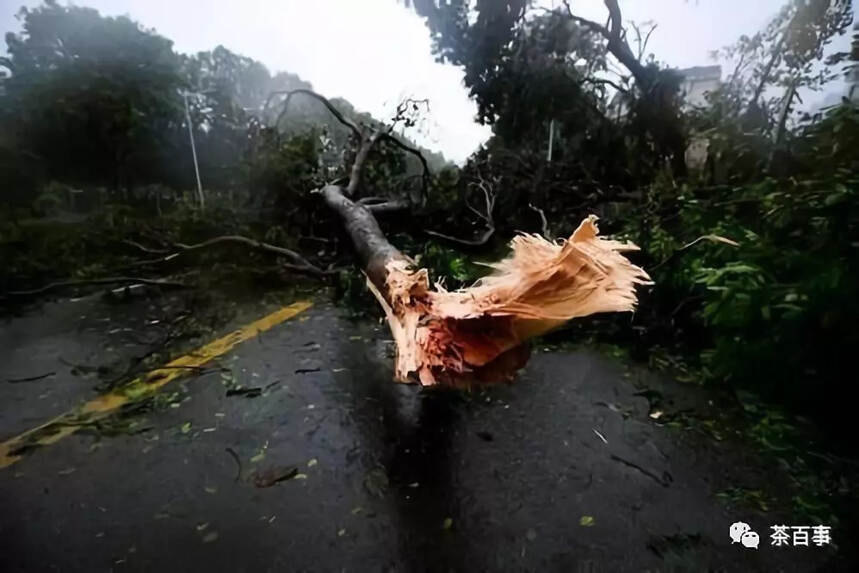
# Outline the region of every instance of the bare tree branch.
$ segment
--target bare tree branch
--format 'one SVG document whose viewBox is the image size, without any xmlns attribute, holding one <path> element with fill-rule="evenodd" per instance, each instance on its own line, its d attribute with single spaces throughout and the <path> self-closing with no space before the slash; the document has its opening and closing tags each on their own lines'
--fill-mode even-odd
<svg viewBox="0 0 859 573">
<path fill-rule="evenodd" d="M 641 48 L 641 52 L 639 56 L 639 61 L 643 57 L 644 53 L 649 42 L 649 40 L 652 34 L 658 26 L 655 22 L 651 28 L 648 32 L 644 40 L 644 42 Z"/>
<path fill-rule="evenodd" d="M 568 17 L 574 21 L 600 34 L 608 41 L 607 48 L 630 72 L 636 80 L 640 89 L 647 90 L 652 79 L 645 68 L 634 54 L 626 41 L 622 23 L 622 15 L 617 0 L 603 0 L 609 12 L 609 18 L 605 26 L 591 20 L 573 14 L 568 0 L 563 1 Z"/>
<path fill-rule="evenodd" d="M 268 108 L 272 99 L 279 95 L 287 95 L 280 112 L 273 127 L 277 128 L 288 111 L 288 107 L 292 97 L 297 94 L 303 94 L 311 97 L 321 102 L 332 114 L 342 124 L 350 128 L 360 140 L 363 136 L 363 130 L 352 120 L 346 117 L 326 98 L 320 94 L 311 90 L 299 88 L 298 89 L 283 91 L 275 91 L 270 93 L 263 108 L 263 116 Z"/>
<path fill-rule="evenodd" d="M 369 205 L 375 203 L 381 203 L 386 202 L 390 199 L 382 196 L 369 196 L 361 198 L 357 202 L 358 204 L 365 205 Z"/>
<path fill-rule="evenodd" d="M 425 230 L 426 234 L 433 236 L 452 242 L 468 246 L 482 246 L 486 244 L 493 235 L 495 231 L 494 226 L 493 228 L 489 228 L 479 237 L 473 240 L 463 239 L 430 230 Z"/>
<path fill-rule="evenodd" d="M 134 283 L 181 288 L 187 288 L 188 285 L 178 282 L 159 279 L 154 279 L 135 277 L 107 277 L 100 278 L 64 281 L 55 282 L 39 288 L 30 290 L 14 291 L 8 291 L 5 295 L 22 296 L 26 296 L 40 294 L 58 288 L 76 286 L 124 283 Z"/>
<path fill-rule="evenodd" d="M 318 100 L 343 124 L 350 128 L 356 136 L 360 145 L 351 169 L 348 184 L 342 191 L 347 197 L 354 197 L 360 185 L 363 169 L 370 152 L 375 144 L 381 139 L 389 141 L 401 149 L 416 156 L 422 164 L 423 171 L 422 178 L 422 199 L 426 200 L 430 174 L 428 163 L 420 150 L 401 141 L 391 133 L 393 125 L 387 127 L 381 126 L 377 128 L 368 136 L 365 130 L 352 120 L 346 117 L 325 97 L 311 90 L 303 89 L 292 90 L 271 92 L 268 97 L 263 108 L 263 115 L 267 111 L 274 97 L 285 94 L 286 98 L 283 103 L 282 108 L 275 122 L 275 127 L 279 126 L 282 119 L 286 115 L 291 98 L 296 94 L 305 94 Z M 402 113 L 399 109 L 406 104 L 400 103 L 395 123 Z M 423 102 L 427 100 L 406 100 L 412 103 Z"/>
<path fill-rule="evenodd" d="M 529 204 L 529 208 L 536 212 L 539 216 L 541 220 L 541 230 L 544 237 L 548 239 L 552 239 L 552 236 L 550 235 L 548 223 L 544 210 L 530 203 Z"/>
<path fill-rule="evenodd" d="M 487 243 L 495 233 L 494 212 L 497 194 L 491 184 L 480 175 L 478 170 L 478 179 L 469 186 L 479 189 L 483 195 L 485 206 L 485 212 L 482 212 L 470 204 L 466 196 L 465 201 L 466 207 L 482 220 L 483 220 L 486 226 L 484 233 L 474 240 L 466 239 L 461 239 L 435 231 L 429 230 L 424 230 L 427 234 L 460 244 L 470 246 L 481 246 Z"/>
<path fill-rule="evenodd" d="M 774 142 L 776 147 L 781 146 L 784 140 L 788 117 L 791 111 L 794 99 L 797 94 L 796 91 L 798 79 L 794 78 L 790 82 L 783 100 L 783 105 L 778 122 Z"/>
<path fill-rule="evenodd" d="M 567 12 L 568 17 L 581 24 L 599 33 L 608 39 L 609 33 L 607 28 L 596 22 L 573 14 L 571 7 L 568 0 L 562 0 Z"/>
<path fill-rule="evenodd" d="M 638 25 L 631 21 L 630 24 L 634 29 L 636 36 L 636 41 L 638 46 L 637 51 L 637 59 L 640 61 L 643 57 L 646 50 L 646 47 L 653 32 L 657 28 L 657 24 L 651 23 L 649 31 L 646 34 L 642 39 L 641 30 Z"/>
<path fill-rule="evenodd" d="M 754 92 L 749 104 L 749 109 L 757 105 L 766 85 L 769 81 L 772 70 L 776 63 L 782 57 L 782 48 L 789 30 L 789 27 L 782 36 L 779 41 L 773 49 L 773 52 L 764 69 L 759 82 Z"/>
<path fill-rule="evenodd" d="M 728 83 L 729 88 L 733 87 L 737 79 L 745 64 L 746 53 L 743 52 L 734 70 Z"/>
<path fill-rule="evenodd" d="M 130 240 L 126 239 L 121 242 L 129 245 L 134 247 L 144 252 L 152 254 L 165 254 L 170 252 L 169 249 L 147 247 L 137 242 Z"/>
<path fill-rule="evenodd" d="M 628 93 L 628 90 L 617 83 L 609 79 L 604 78 L 586 77 L 582 79 L 584 83 L 603 84 L 611 86 L 617 90 L 622 93 Z"/>
<path fill-rule="evenodd" d="M 385 133 L 385 139 L 401 149 L 416 156 L 422 164 L 422 196 L 425 201 L 427 197 L 430 177 L 430 171 L 427 160 L 419 150 L 401 141 L 389 133 Z"/>
<path fill-rule="evenodd" d="M 347 197 L 354 197 L 356 192 L 359 187 L 364 165 L 372 148 L 378 140 L 384 133 L 380 127 L 374 131 L 369 137 L 362 137 L 360 146 L 352 166 L 350 178 L 344 192 Z"/>
<path fill-rule="evenodd" d="M 737 242 L 719 235 L 711 234 L 701 236 L 679 248 L 674 251 L 659 263 L 652 267 L 652 270 L 656 270 L 697 244 L 703 241 L 726 244 L 736 248 L 741 246 Z"/>
<path fill-rule="evenodd" d="M 410 209 L 412 205 L 408 200 L 402 199 L 398 199 L 394 200 L 391 200 L 380 203 L 375 203 L 363 205 L 374 214 L 383 213 L 387 213 L 401 211 Z"/>
<path fill-rule="evenodd" d="M 173 247 L 178 250 L 171 252 L 165 256 L 154 260 L 146 261 L 145 264 L 150 264 L 166 262 L 175 258 L 186 252 L 197 250 L 224 243 L 234 243 L 246 245 L 258 250 L 272 253 L 289 258 L 293 262 L 280 265 L 284 268 L 320 276 L 330 273 L 314 265 L 298 253 L 289 249 L 270 244 L 246 237 L 237 235 L 226 235 L 217 237 L 195 244 L 173 243 Z M 147 248 L 127 240 L 127 244 L 133 244 L 145 252 L 156 252 L 155 250 Z"/>
</svg>

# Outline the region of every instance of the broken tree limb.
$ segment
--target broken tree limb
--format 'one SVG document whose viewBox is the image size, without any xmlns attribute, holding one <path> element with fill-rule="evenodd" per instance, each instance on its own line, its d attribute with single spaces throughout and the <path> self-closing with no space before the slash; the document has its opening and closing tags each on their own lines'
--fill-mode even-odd
<svg viewBox="0 0 859 573">
<path fill-rule="evenodd" d="M 386 310 L 397 340 L 398 333 L 407 352 L 398 358 L 397 375 L 402 380 L 414 372 L 423 384 L 438 383 L 460 385 L 473 372 L 534 337 L 546 333 L 571 319 L 601 312 L 633 311 L 636 301 L 635 286 L 649 283 L 649 278 L 643 270 L 629 262 L 621 253 L 636 249 L 635 245 L 598 238 L 595 215 L 585 220 L 567 241 L 552 243 L 537 235 L 519 235 L 511 241 L 512 256 L 492 265 L 496 272 L 466 289 L 448 293 L 437 284 L 437 291 L 430 291 L 426 270 L 411 271 L 404 269 L 396 262 L 389 264 L 388 295 L 392 302 Z M 514 375 L 512 371 L 504 373 L 508 379 Z"/>
<path fill-rule="evenodd" d="M 740 247 L 740 244 L 730 239 L 714 234 L 707 234 L 699 237 L 672 252 L 670 255 L 654 266 L 653 266 L 651 270 L 655 270 L 659 268 L 673 260 L 678 256 L 697 244 L 703 241 L 708 241 L 716 243 L 720 243 L 729 245 L 733 247 Z"/>
<path fill-rule="evenodd" d="M 122 241 L 123 243 L 134 247 L 144 252 L 152 254 L 166 254 L 170 252 L 169 249 L 148 247 L 137 242 L 127 239 Z"/>
<path fill-rule="evenodd" d="M 324 270 L 311 263 L 297 252 L 281 247 L 239 235 L 225 235 L 212 238 L 202 242 L 193 244 L 188 244 L 177 242 L 172 244 L 174 250 L 172 252 L 168 249 L 152 249 L 131 241 L 125 241 L 125 243 L 136 247 L 146 252 L 170 253 L 157 259 L 145 261 L 142 264 L 150 264 L 166 262 L 174 259 L 184 253 L 226 243 L 242 244 L 264 252 L 268 252 L 288 258 L 293 262 L 279 265 L 283 268 L 318 276 L 329 274 L 337 271 Z"/>
<path fill-rule="evenodd" d="M 263 115 L 266 112 L 273 98 L 282 95 L 286 95 L 284 102 L 275 122 L 274 127 L 277 129 L 288 110 L 289 103 L 294 96 L 298 94 L 303 94 L 319 101 L 331 112 L 338 121 L 352 130 L 355 135 L 360 139 L 363 135 L 363 131 L 354 121 L 346 117 L 325 97 L 311 90 L 305 89 L 293 89 L 295 90 L 277 91 L 270 93 L 263 108 Z"/>
<path fill-rule="evenodd" d="M 365 204 L 365 207 L 375 214 L 396 212 L 409 210 L 411 206 L 410 202 L 406 200 L 391 200 L 386 202 Z"/>
<path fill-rule="evenodd" d="M 559 326 L 570 319 L 599 312 L 632 311 L 636 303 L 635 286 L 650 282 L 647 274 L 627 260 L 621 252 L 637 249 L 634 245 L 598 238 L 594 215 L 586 219 L 565 243 L 552 243 L 537 235 L 520 235 L 512 240 L 512 257 L 492 265 L 496 272 L 469 288 L 448 293 L 437 283 L 435 291 L 430 290 L 428 270 L 416 268 L 414 262 L 390 244 L 372 214 L 366 207 L 345 197 L 340 187 L 328 185 L 322 191 L 326 202 L 341 218 L 368 278 L 368 285 L 383 309 L 396 344 L 395 379 L 402 382 L 418 381 L 425 386 L 438 384 L 462 387 L 474 383 L 510 380 L 527 359 L 528 349 L 523 343 Z"/>
<path fill-rule="evenodd" d="M 360 146 L 352 166 L 349 182 L 344 190 L 346 196 L 351 197 L 355 196 L 359 186 L 364 165 L 372 148 L 378 140 L 384 133 L 380 130 L 375 130 L 368 136 L 362 135 Z"/>
<path fill-rule="evenodd" d="M 540 218 L 541 222 L 541 232 L 544 237 L 550 240 L 553 238 L 550 233 L 549 228 L 548 221 L 545 214 L 544 210 L 530 203 L 528 205 L 530 209 L 537 213 Z"/>
<path fill-rule="evenodd" d="M 40 375 L 18 378 L 7 378 L 5 382 L 14 384 L 38 381 L 55 375 L 57 372 L 52 371 Z"/>
<path fill-rule="evenodd" d="M 472 240 L 470 239 L 463 239 L 431 230 L 425 230 L 426 234 L 451 242 L 462 245 L 476 247 L 486 245 L 495 232 L 495 227 L 491 226 L 484 231 L 480 236 Z"/>
<path fill-rule="evenodd" d="M 386 141 L 389 141 L 401 149 L 416 156 L 421 163 L 422 167 L 421 184 L 421 190 L 422 200 L 425 202 L 428 197 L 428 193 L 430 176 L 430 171 L 427 160 L 421 152 L 416 148 L 408 145 L 401 141 L 390 133 L 386 133 L 384 137 Z"/>
<path fill-rule="evenodd" d="M 329 184 L 317 191 L 331 210 L 338 215 L 366 275 L 368 285 L 384 311 L 397 348 L 394 375 L 396 381 L 462 387 L 477 382 L 508 381 L 526 363 L 529 352 L 525 342 L 563 324 L 567 320 L 600 312 L 634 310 L 637 284 L 649 284 L 649 276 L 621 254 L 636 249 L 635 245 L 599 238 L 594 215 L 586 218 L 568 240 L 553 243 L 538 235 L 519 235 L 511 241 L 512 256 L 491 266 L 496 271 L 469 288 L 450 292 L 437 283 L 435 291 L 430 288 L 428 269 L 416 268 L 415 262 L 388 242 L 374 215 L 374 208 L 388 204 L 376 197 L 362 201 L 357 198 L 362 172 L 372 147 L 380 140 L 390 138 L 390 127 L 357 128 L 358 146 L 347 186 Z M 475 185 L 484 193 L 485 213 L 467 204 L 485 222 L 491 237 L 494 228 L 495 189 L 482 179 Z M 334 107 L 324 97 L 313 94 L 330 108 Z M 335 113 L 342 122 L 352 122 Z"/>
<path fill-rule="evenodd" d="M 152 279 L 137 277 L 107 277 L 102 278 L 75 280 L 54 282 L 39 288 L 30 290 L 14 291 L 9 291 L 5 293 L 6 295 L 21 296 L 26 296 L 40 294 L 54 289 L 66 287 L 94 285 L 124 283 L 136 283 L 177 288 L 188 288 L 188 285 L 180 282 L 158 279 Z"/>
<path fill-rule="evenodd" d="M 463 239 L 435 231 L 427 230 L 425 232 L 430 235 L 436 237 L 455 243 L 466 246 L 474 247 L 486 245 L 494 234 L 496 230 L 494 219 L 494 211 L 497 197 L 495 189 L 491 184 L 482 177 L 479 176 L 476 182 L 470 185 L 470 187 L 475 187 L 482 191 L 485 204 L 485 212 L 482 212 L 471 205 L 466 195 L 465 204 L 468 209 L 484 222 L 486 229 L 480 236 L 474 239 Z"/>
</svg>

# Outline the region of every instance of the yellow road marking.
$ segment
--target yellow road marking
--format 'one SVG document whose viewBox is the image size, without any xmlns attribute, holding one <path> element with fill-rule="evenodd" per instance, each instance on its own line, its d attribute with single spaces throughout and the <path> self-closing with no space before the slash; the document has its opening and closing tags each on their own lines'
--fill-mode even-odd
<svg viewBox="0 0 859 573">
<path fill-rule="evenodd" d="M 138 378 L 118 389 L 95 398 L 39 426 L 0 444 L 0 468 L 6 468 L 24 457 L 23 449 L 50 445 L 75 432 L 81 427 L 81 421 L 92 422 L 106 417 L 125 404 L 152 394 L 172 380 L 193 373 L 193 369 L 204 365 L 214 358 L 227 352 L 239 344 L 295 316 L 311 307 L 312 302 L 302 301 L 285 307 L 208 344 Z"/>
</svg>

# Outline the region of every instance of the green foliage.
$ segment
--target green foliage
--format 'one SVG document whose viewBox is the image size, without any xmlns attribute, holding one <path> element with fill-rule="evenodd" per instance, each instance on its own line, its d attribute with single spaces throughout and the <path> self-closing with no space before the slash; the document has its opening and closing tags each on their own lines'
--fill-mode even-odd
<svg viewBox="0 0 859 573">
<path fill-rule="evenodd" d="M 20 156 L 38 156 L 52 178 L 72 182 L 89 182 L 115 185 L 145 178 L 148 173 L 139 167 L 157 165 L 165 156 L 160 135 L 166 125 L 177 122 L 181 112 L 179 61 L 169 40 L 144 30 L 127 18 L 103 18 L 93 9 L 62 6 L 51 0 L 32 10 L 22 9 L 23 29 L 21 35 L 7 34 L 10 76 L 0 80 L 0 119 L 10 134 L 7 144 Z"/>
<path fill-rule="evenodd" d="M 698 354 L 711 379 L 730 382 L 814 413 L 831 412 L 850 390 L 839 369 L 859 339 L 851 326 L 859 317 L 859 307 L 855 295 L 855 285 L 859 284 L 859 255 L 855 246 L 859 240 L 859 181 L 854 170 L 837 165 L 852 165 L 857 159 L 855 147 L 838 160 L 798 165 L 804 173 L 787 179 L 768 178 L 736 185 L 696 186 L 657 182 L 646 191 L 647 215 L 645 222 L 632 221 L 627 233 L 644 248 L 653 263 L 649 267 L 657 285 L 650 327 L 654 333 L 667 330 L 666 317 L 682 338 L 685 346 Z M 800 135 L 804 146 L 811 152 L 856 137 L 855 109 L 844 105 Z M 733 239 L 739 246 L 703 241 L 679 251 L 682 246 L 705 234 Z"/>
<path fill-rule="evenodd" d="M 626 38 L 608 39 L 620 15 L 606 2 L 611 18 L 605 27 L 576 16 L 574 7 L 541 12 L 513 2 L 415 2 L 417 12 L 427 18 L 438 57 L 464 67 L 466 83 L 478 104 L 480 120 L 493 126 L 494 138 L 468 161 L 456 183 L 448 182 L 446 193 L 460 198 L 449 211 L 447 225 L 474 219 L 463 206 L 473 180 L 497 182 L 496 234 L 505 238 L 516 230 L 539 230 L 531 205 L 543 208 L 552 229 L 566 234 L 588 212 L 603 216 L 603 231 L 634 241 L 644 250 L 638 261 L 651 272 L 657 286 L 644 294 L 632 326 L 622 317 L 589 321 L 607 339 L 633 346 L 635 356 L 669 356 L 665 363 L 680 367 L 689 379 L 745 387 L 783 404 L 824 417 L 833 412 L 833 400 L 845 405 L 848 385 L 837 370 L 859 339 L 850 327 L 859 317 L 854 285 L 859 284 L 856 223 L 859 120 L 855 107 L 845 103 L 820 115 L 803 117 L 793 111 L 799 89 L 819 89 L 840 73 L 846 54 L 828 54 L 827 47 L 852 22 L 852 5 L 844 0 L 790 0 L 758 35 L 743 38 L 720 54 L 738 65 L 703 108 L 685 111 L 678 96 L 681 76 L 650 61 L 630 53 Z M 690 137 L 707 149 L 704 168 L 687 174 L 682 154 Z M 615 56 L 633 77 L 606 82 L 606 52 Z M 553 158 L 546 162 L 549 121 L 554 120 Z M 449 261 L 433 263 L 449 272 Z M 564 331 L 581 335 L 579 325 Z"/>
<path fill-rule="evenodd" d="M 245 178 L 248 183 L 255 191 L 257 200 L 264 206 L 274 206 L 282 219 L 306 218 L 312 214 L 318 201 L 313 201 L 308 192 L 322 183 L 324 174 L 320 154 L 320 141 L 318 132 L 312 130 L 306 133 L 294 136 L 285 140 L 273 130 L 269 129 L 253 130 L 244 162 Z"/>
<path fill-rule="evenodd" d="M 130 201 L 135 189 L 158 183 L 174 189 L 190 189 L 197 186 L 188 133 L 190 119 L 202 181 L 208 192 L 226 191 L 240 195 L 255 207 L 290 208 L 293 212 L 308 205 L 296 199 L 322 181 L 333 179 L 352 149 L 351 131 L 334 119 L 317 100 L 297 97 L 277 127 L 271 128 L 281 111 L 277 97 L 265 111 L 271 92 L 312 87 L 291 73 L 272 74 L 258 61 L 233 53 L 221 46 L 191 56 L 174 53 L 171 41 L 125 17 L 103 17 L 94 9 L 63 5 L 51 0 L 37 7 L 19 12 L 24 26 L 20 34 L 7 34 L 9 57 L 0 61 L 12 73 L 0 76 L 0 174 L 5 184 L 0 197 L 15 218 L 35 200 L 41 186 L 53 180 L 82 187 L 104 187 L 113 200 Z M 387 191 L 390 177 L 408 178 L 419 172 L 402 151 L 379 147 L 371 159 L 365 181 Z M 347 115 L 367 124 L 376 122 L 368 114 L 358 114 L 346 100 L 335 99 L 331 102 Z M 402 181 L 395 185 L 405 187 L 414 181 Z"/>
<path fill-rule="evenodd" d="M 416 259 L 419 265 L 430 270 L 430 278 L 432 282 L 441 281 L 449 290 L 468 286 L 482 276 L 486 274 L 487 268 L 474 263 L 471 257 L 453 249 L 431 241 L 426 241 Z"/>
</svg>

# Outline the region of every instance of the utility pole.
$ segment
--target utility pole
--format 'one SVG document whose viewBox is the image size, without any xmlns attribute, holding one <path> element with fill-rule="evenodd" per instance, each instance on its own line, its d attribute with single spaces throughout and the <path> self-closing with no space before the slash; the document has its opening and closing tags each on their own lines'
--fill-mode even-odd
<svg viewBox="0 0 859 573">
<path fill-rule="evenodd" d="M 549 126 L 549 137 L 547 158 L 547 162 L 551 163 L 553 152 L 553 145 L 555 126 L 555 119 L 551 119 Z"/>
<path fill-rule="evenodd" d="M 183 91 L 186 120 L 192 153 L 197 185 L 197 191 L 199 204 L 201 209 L 205 209 L 205 204 L 201 181 L 196 150 L 192 124 L 188 99 L 189 92 Z"/>
</svg>

